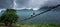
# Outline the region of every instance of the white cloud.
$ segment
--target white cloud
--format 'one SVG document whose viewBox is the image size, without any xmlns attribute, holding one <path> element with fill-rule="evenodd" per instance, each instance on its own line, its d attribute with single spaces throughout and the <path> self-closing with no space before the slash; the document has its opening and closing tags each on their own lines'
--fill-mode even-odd
<svg viewBox="0 0 60 27">
<path fill-rule="evenodd" d="M 29 7 L 38 8 L 46 3 L 48 0 L 30 0 Z"/>
<path fill-rule="evenodd" d="M 60 4 L 60 0 L 48 0 L 46 4 L 45 2 L 45 5 L 50 6 L 54 6 Z"/>
<path fill-rule="evenodd" d="M 18 5 L 15 7 L 20 8 L 39 8 L 46 5 L 47 7 L 48 5 L 51 6 L 57 4 L 59 4 L 60 2 L 60 0 L 27 0 L 29 1 L 25 0 L 16 0 L 18 1 L 14 4 Z M 20 3 L 20 1 L 21 1 L 21 2 Z"/>
<path fill-rule="evenodd" d="M 1 9 L 0 11 L 1 13 Z"/>
</svg>

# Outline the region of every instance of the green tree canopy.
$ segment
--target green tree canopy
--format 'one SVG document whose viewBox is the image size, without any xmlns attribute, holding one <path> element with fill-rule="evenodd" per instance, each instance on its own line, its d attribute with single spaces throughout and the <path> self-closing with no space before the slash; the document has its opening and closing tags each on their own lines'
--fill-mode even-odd
<svg viewBox="0 0 60 27">
<path fill-rule="evenodd" d="M 12 26 L 12 24 L 17 22 L 18 17 L 16 13 L 16 10 L 12 9 L 7 9 L 2 15 L 0 18 L 0 22 L 4 23 L 7 27 L 9 23 L 10 26 L 11 24 Z"/>
</svg>

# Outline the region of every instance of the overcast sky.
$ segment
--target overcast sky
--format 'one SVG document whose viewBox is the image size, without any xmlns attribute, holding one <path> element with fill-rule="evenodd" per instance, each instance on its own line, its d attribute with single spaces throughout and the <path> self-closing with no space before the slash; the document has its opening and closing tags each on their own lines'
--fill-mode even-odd
<svg viewBox="0 0 60 27">
<path fill-rule="evenodd" d="M 11 7 L 18 8 L 39 8 L 43 6 L 51 6 L 55 5 L 60 4 L 60 0 L 0 0 L 0 8 L 13 8 Z"/>
</svg>

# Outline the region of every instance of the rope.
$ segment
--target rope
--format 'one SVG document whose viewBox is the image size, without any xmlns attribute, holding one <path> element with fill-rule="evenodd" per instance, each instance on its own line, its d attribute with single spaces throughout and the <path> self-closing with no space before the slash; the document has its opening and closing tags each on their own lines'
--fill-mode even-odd
<svg viewBox="0 0 60 27">
<path fill-rule="evenodd" d="M 49 9 L 38 14 L 36 14 L 36 15 L 23 20 L 20 21 L 23 21 L 28 20 L 38 16 L 47 12 L 51 11 L 51 10 L 60 6 L 60 4 L 58 5 L 53 7 L 49 7 Z"/>
</svg>

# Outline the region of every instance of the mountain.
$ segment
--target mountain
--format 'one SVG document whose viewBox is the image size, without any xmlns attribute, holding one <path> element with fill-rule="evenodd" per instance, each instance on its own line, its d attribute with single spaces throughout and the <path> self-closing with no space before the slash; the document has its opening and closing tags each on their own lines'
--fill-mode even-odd
<svg viewBox="0 0 60 27">
<path fill-rule="evenodd" d="M 20 11 L 33 11 L 33 9 L 20 9 L 22 10 L 17 10 Z"/>
<path fill-rule="evenodd" d="M 60 6 L 58 5 L 56 6 L 52 6 L 48 7 L 48 6 L 40 8 L 39 10 L 45 10 L 50 9 L 59 10 L 60 12 Z"/>
</svg>

